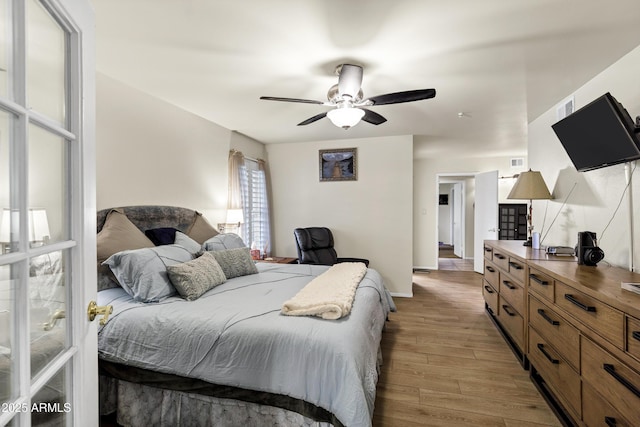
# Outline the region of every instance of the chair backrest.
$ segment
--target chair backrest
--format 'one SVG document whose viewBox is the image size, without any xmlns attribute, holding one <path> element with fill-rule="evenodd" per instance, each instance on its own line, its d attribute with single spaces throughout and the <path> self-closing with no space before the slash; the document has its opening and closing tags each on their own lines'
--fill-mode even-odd
<svg viewBox="0 0 640 427">
<path fill-rule="evenodd" d="M 334 242 L 332 233 L 327 227 L 309 227 L 307 228 L 295 228 L 294 233 L 296 239 L 299 263 L 304 264 L 332 265 L 337 262 L 337 254 L 334 248 Z"/>
</svg>

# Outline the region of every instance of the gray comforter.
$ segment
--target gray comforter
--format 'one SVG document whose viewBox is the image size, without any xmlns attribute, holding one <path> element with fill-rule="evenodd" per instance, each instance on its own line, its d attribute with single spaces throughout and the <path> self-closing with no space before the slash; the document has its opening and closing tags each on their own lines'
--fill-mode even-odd
<svg viewBox="0 0 640 427">
<path fill-rule="evenodd" d="M 154 304 L 136 302 L 120 288 L 101 291 L 98 297 L 100 305 L 113 304 L 114 310 L 107 324 L 99 330 L 99 354 L 101 358 L 142 368 L 204 380 L 213 383 L 285 395 L 310 402 L 331 412 L 346 426 L 371 426 L 377 379 L 377 356 L 383 326 L 388 313 L 396 308 L 378 273 L 370 268 L 358 287 L 350 315 L 338 320 L 326 320 L 314 317 L 293 317 L 280 314 L 282 303 L 292 297 L 310 281 L 328 268 L 323 266 L 268 264 L 262 263 L 258 265 L 259 273 L 232 279 L 206 293 L 195 301 L 186 301 L 175 296 Z"/>
</svg>

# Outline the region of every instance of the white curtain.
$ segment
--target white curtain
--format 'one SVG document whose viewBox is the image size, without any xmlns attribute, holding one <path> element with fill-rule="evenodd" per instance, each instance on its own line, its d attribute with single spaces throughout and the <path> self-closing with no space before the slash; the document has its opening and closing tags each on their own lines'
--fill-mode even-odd
<svg viewBox="0 0 640 427">
<path fill-rule="evenodd" d="M 244 155 L 239 151 L 235 150 L 231 150 L 229 154 L 228 185 L 228 196 L 227 209 L 242 209 L 244 204 L 242 198 L 242 187 L 241 183 L 243 172 L 245 160 Z"/>
</svg>

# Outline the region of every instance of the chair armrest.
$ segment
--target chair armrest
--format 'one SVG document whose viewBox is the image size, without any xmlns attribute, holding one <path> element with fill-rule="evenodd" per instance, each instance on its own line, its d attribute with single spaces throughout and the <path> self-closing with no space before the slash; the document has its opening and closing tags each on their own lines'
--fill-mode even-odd
<svg viewBox="0 0 640 427">
<path fill-rule="evenodd" d="M 356 258 L 338 258 L 337 261 L 337 263 L 348 262 L 359 262 L 364 263 L 368 268 L 369 262 L 369 260 L 368 259 Z"/>
</svg>

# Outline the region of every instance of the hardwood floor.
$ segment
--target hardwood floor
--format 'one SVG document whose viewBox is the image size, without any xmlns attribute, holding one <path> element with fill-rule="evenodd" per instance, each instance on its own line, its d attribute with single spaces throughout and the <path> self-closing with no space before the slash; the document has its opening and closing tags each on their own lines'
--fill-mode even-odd
<svg viewBox="0 0 640 427">
<path fill-rule="evenodd" d="M 397 312 L 391 313 L 382 339 L 383 365 L 378 385 L 374 416 L 374 426 L 499 426 L 512 427 L 557 426 L 561 425 L 529 379 L 528 372 L 523 369 L 485 313 L 481 289 L 481 276 L 471 271 L 433 271 L 426 273 L 414 273 L 413 298 L 396 298 Z"/>
</svg>

